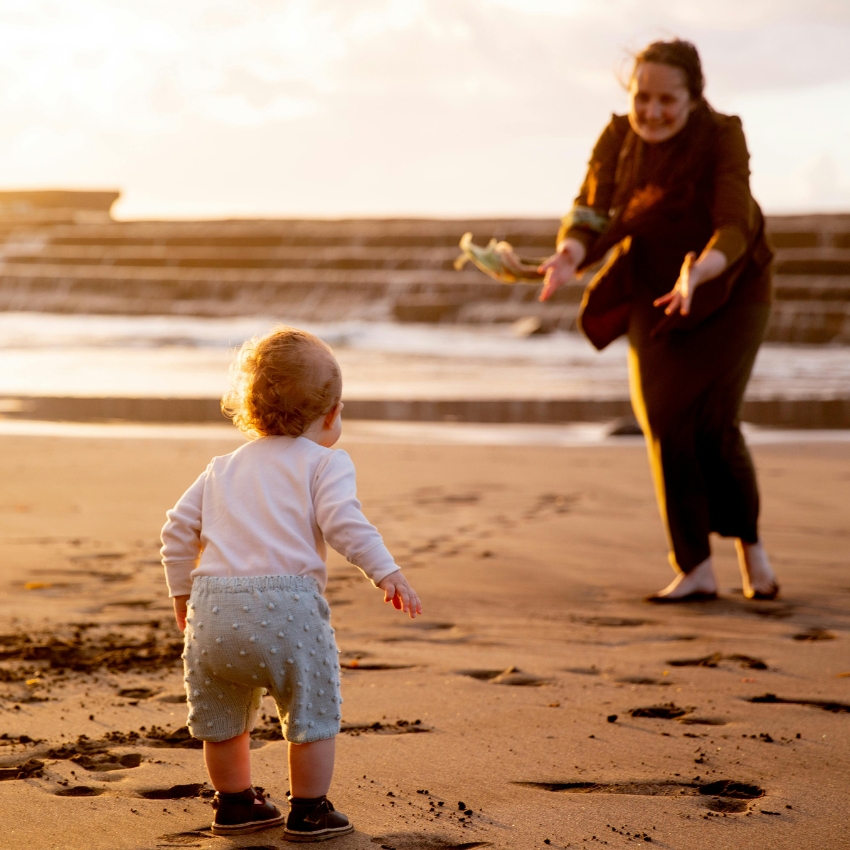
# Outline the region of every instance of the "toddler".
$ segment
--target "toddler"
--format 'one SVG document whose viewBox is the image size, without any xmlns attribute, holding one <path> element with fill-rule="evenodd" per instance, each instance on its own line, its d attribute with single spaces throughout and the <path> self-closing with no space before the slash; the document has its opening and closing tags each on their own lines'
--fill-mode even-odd
<svg viewBox="0 0 850 850">
<path fill-rule="evenodd" d="M 384 592 L 384 600 L 413 617 L 421 613 L 421 604 L 376 530 L 365 518 L 356 496 L 354 465 L 346 452 L 331 449 L 341 435 L 341 374 L 331 350 L 314 335 L 292 328 L 283 328 L 244 344 L 231 369 L 232 388 L 222 401 L 222 409 L 251 440 L 229 455 L 215 458 L 169 513 L 162 534 L 162 559 L 178 625 L 185 633 L 184 672 L 190 733 L 203 741 L 206 768 L 215 791 L 213 834 L 240 834 L 285 824 L 284 837 L 294 841 L 320 841 L 353 831 L 353 826 L 327 799 L 341 718 L 338 655 L 327 602 L 322 595 L 327 581 L 325 540 L 360 569 Z M 251 783 L 249 739 L 265 691 L 273 695 L 288 746 L 290 793 L 286 817 Z"/>
</svg>

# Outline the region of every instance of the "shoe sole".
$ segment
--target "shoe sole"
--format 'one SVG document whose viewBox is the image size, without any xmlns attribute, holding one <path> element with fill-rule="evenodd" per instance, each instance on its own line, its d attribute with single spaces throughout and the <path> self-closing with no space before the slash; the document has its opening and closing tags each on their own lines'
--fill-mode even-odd
<svg viewBox="0 0 850 850">
<path fill-rule="evenodd" d="M 284 830 L 283 836 L 285 840 L 293 842 L 303 842 L 301 843 L 326 841 L 334 838 L 352 833 L 354 830 L 354 826 L 350 824 L 344 827 L 333 829 L 328 829 L 309 833 Z"/>
<path fill-rule="evenodd" d="M 244 824 L 228 825 L 212 824 L 211 829 L 212 833 L 217 836 L 225 836 L 246 834 L 284 825 L 286 818 L 282 813 L 279 817 L 261 821 L 256 821 Z"/>
</svg>

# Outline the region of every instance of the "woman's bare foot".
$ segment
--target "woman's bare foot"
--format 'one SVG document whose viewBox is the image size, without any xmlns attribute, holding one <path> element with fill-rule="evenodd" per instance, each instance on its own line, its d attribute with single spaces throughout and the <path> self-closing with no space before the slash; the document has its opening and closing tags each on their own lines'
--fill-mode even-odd
<svg viewBox="0 0 850 850">
<path fill-rule="evenodd" d="M 713 570 L 712 559 L 709 557 L 688 573 L 679 573 L 667 587 L 652 596 L 648 597 L 648 601 L 659 602 L 698 601 L 716 598 L 717 585 Z"/>
<path fill-rule="evenodd" d="M 773 599 L 778 595 L 779 587 L 773 570 L 766 552 L 760 541 L 752 544 L 745 543 L 737 538 L 735 543 L 740 571 L 742 576 L 744 596 L 748 599 Z"/>
</svg>

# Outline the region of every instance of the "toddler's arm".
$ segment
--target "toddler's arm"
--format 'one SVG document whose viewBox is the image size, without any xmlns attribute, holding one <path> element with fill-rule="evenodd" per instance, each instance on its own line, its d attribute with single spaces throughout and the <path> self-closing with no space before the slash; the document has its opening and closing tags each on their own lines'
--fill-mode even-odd
<svg viewBox="0 0 850 850">
<path fill-rule="evenodd" d="M 201 543 L 200 539 L 203 493 L 207 471 L 206 469 L 178 501 L 174 508 L 167 512 L 167 521 L 161 532 L 162 543 L 161 555 L 170 597 L 188 596 L 191 591 L 192 581 L 190 575 L 196 564 L 201 551 Z"/>
<path fill-rule="evenodd" d="M 421 612 L 421 603 L 396 564 L 376 528 L 370 524 L 364 515 L 356 495 L 356 479 L 354 465 L 345 451 L 337 450 L 330 453 L 328 460 L 317 472 L 313 493 L 314 506 L 317 523 L 328 543 L 362 571 L 374 584 L 385 592 L 385 601 L 392 602 L 397 609 L 408 612 L 412 617 Z"/>
</svg>

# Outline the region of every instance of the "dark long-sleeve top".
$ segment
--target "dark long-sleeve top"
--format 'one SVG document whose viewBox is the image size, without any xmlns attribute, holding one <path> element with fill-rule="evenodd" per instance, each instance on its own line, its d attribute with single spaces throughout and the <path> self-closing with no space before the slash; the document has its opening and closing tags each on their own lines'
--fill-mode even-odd
<svg viewBox="0 0 850 850">
<path fill-rule="evenodd" d="M 751 242 L 751 236 L 761 223 L 761 213 L 750 192 L 749 181 L 749 156 L 740 118 L 712 112 L 710 116 L 716 127 L 712 170 L 704 194 L 697 193 L 697 202 L 705 206 L 710 219 L 709 238 L 703 244 L 691 246 L 692 250 L 714 249 L 722 252 L 730 265 L 742 257 Z M 581 189 L 575 201 L 576 207 L 591 208 L 606 217 L 610 212 L 615 191 L 615 177 L 618 159 L 624 138 L 629 131 L 628 117 L 614 115 L 595 145 Z M 579 240 L 589 252 L 599 235 L 598 229 L 581 226 L 569 214 L 564 220 L 558 235 L 558 242 L 567 237 Z M 654 155 L 662 156 L 665 142 L 645 145 L 644 165 L 649 169 Z M 664 253 L 667 246 L 662 239 L 646 248 Z M 768 262 L 770 249 L 765 246 Z M 757 300 L 770 300 L 768 295 Z M 680 265 L 682 257 L 675 258 Z M 666 285 L 676 281 L 663 281 Z"/>
</svg>

